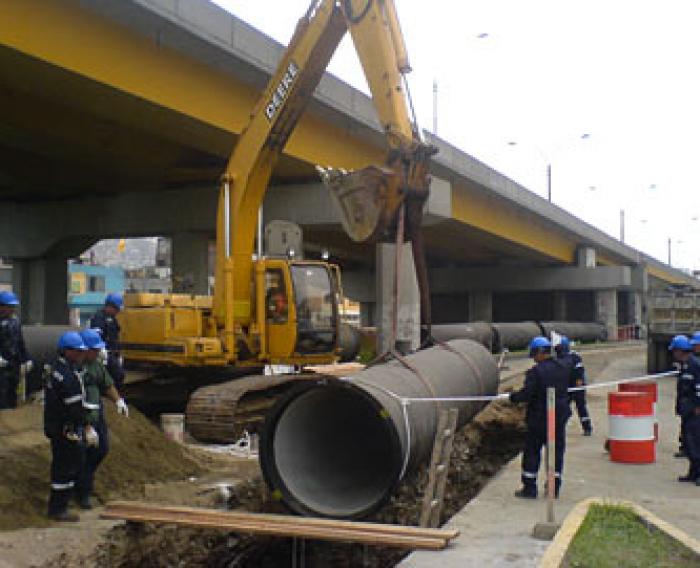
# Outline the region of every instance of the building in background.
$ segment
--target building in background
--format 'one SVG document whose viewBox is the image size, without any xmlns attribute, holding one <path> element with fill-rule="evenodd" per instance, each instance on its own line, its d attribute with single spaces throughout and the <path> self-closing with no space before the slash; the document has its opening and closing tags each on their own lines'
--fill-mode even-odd
<svg viewBox="0 0 700 568">
<path fill-rule="evenodd" d="M 71 324 L 84 326 L 95 312 L 103 306 L 105 295 L 112 292 L 123 293 L 125 289 L 125 278 L 124 269 L 119 266 L 108 266 L 85 264 L 78 262 L 71 262 L 68 266 L 69 287 L 68 302 L 70 313 L 69 320 Z"/>
</svg>

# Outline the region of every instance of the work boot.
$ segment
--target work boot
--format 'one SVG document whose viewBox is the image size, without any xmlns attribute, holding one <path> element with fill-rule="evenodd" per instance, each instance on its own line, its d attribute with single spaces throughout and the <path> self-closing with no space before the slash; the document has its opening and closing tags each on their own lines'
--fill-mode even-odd
<svg viewBox="0 0 700 568">
<path fill-rule="evenodd" d="M 588 427 L 590 428 L 584 428 L 583 433 L 583 435 L 588 437 L 592 436 L 592 428 Z"/>
<path fill-rule="evenodd" d="M 78 522 L 80 519 L 78 515 L 71 513 L 67 511 L 60 511 L 62 512 L 49 513 L 49 518 L 54 521 L 61 522 Z"/>
<path fill-rule="evenodd" d="M 687 474 L 682 476 L 678 476 L 678 481 L 681 482 L 696 482 L 698 478 L 697 477 L 697 476 L 690 473 Z"/>
<path fill-rule="evenodd" d="M 537 499 L 537 487 L 523 486 L 524 487 L 514 493 L 515 497 L 526 499 Z"/>
<path fill-rule="evenodd" d="M 688 456 L 687 455 L 684 448 L 679 448 L 679 450 L 675 453 L 673 457 L 676 458 L 685 458 Z"/>
</svg>

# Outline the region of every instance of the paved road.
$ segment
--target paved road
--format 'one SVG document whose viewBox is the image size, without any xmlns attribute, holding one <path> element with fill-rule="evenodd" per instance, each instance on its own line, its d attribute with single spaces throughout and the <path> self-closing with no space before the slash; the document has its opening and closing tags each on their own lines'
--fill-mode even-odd
<svg viewBox="0 0 700 568">
<path fill-rule="evenodd" d="M 630 500 L 640 504 L 663 519 L 675 524 L 695 538 L 700 538 L 700 509 L 697 505 L 700 494 L 700 487 L 678 483 L 675 478 L 687 471 L 687 461 L 671 457 L 677 448 L 678 420 L 674 415 L 675 381 L 667 379 L 661 381 L 658 410 L 660 433 L 657 463 L 648 465 L 627 465 L 612 463 L 603 449 L 607 428 L 607 389 L 592 390 L 589 396 L 589 407 L 594 423 L 594 436 L 587 438 L 582 436 L 580 427 L 575 417 L 568 423 L 567 450 L 561 499 L 557 503 L 557 517 L 560 521 L 578 501 L 595 496 Z M 520 456 L 508 464 L 484 489 L 481 494 L 451 520 L 449 526 L 461 529 L 461 535 L 449 549 L 437 553 L 417 552 L 408 557 L 401 566 L 413 568 L 439 566 L 443 568 L 476 566 L 483 567 L 535 567 L 548 544 L 531 538 L 530 534 L 535 523 L 545 519 L 545 500 L 530 501 L 513 498 L 513 491 L 520 486 Z M 640 351 L 629 356 L 612 358 L 594 380 L 600 382 L 645 374 L 645 355 Z"/>
</svg>

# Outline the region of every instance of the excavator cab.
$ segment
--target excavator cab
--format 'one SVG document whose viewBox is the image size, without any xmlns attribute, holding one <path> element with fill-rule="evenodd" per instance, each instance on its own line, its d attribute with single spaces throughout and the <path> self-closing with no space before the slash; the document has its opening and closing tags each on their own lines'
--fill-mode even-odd
<svg viewBox="0 0 700 568">
<path fill-rule="evenodd" d="M 272 361 L 288 361 L 307 356 L 320 355 L 333 355 L 337 349 L 339 317 L 336 299 L 337 298 L 336 281 L 326 263 L 307 261 L 290 261 L 286 259 L 266 259 L 259 261 L 264 265 L 257 270 L 259 277 L 259 287 L 264 293 L 264 324 L 269 356 Z"/>
</svg>

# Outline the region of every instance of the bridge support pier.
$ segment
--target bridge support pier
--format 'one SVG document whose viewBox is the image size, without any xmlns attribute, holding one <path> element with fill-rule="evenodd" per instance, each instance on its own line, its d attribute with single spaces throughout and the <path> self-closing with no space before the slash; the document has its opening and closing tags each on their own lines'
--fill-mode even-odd
<svg viewBox="0 0 700 568">
<path fill-rule="evenodd" d="M 618 314 L 617 289 L 608 289 L 602 290 L 596 292 L 596 319 L 606 327 L 608 340 L 613 341 L 618 339 Z"/>
<path fill-rule="evenodd" d="M 172 281 L 173 291 L 179 293 L 199 294 L 206 295 L 209 291 L 209 234 L 202 232 L 183 232 L 172 235 Z"/>
<path fill-rule="evenodd" d="M 410 243 L 405 243 L 401 255 L 401 263 L 398 284 L 399 301 L 398 308 L 396 345 L 400 351 L 409 351 L 417 349 L 420 345 L 420 296 L 414 266 L 412 251 Z M 395 256 L 396 244 L 381 243 L 376 246 L 376 290 L 377 298 L 376 313 L 378 353 L 382 353 L 390 348 L 392 329 L 394 284 L 395 280 Z"/>
<path fill-rule="evenodd" d="M 493 319 L 493 296 L 491 292 L 487 291 L 475 291 L 473 292 L 469 292 L 469 321 L 480 321 L 491 322 Z"/>
<path fill-rule="evenodd" d="M 23 259 L 13 259 L 12 278 L 12 287 L 21 300 L 19 314 L 24 324 L 68 324 L 68 308 L 67 297 L 68 291 L 67 258 L 62 255 L 54 255 L 39 258 Z"/>
</svg>

